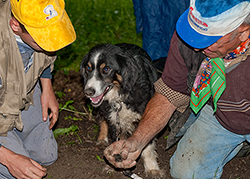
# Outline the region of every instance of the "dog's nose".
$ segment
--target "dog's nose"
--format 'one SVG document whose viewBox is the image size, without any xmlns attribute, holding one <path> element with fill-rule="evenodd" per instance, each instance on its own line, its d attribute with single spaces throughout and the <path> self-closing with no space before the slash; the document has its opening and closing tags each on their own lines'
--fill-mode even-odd
<svg viewBox="0 0 250 179">
<path fill-rule="evenodd" d="M 91 88 L 84 89 L 84 92 L 86 96 L 93 96 L 95 94 L 95 90 L 92 88 Z"/>
</svg>

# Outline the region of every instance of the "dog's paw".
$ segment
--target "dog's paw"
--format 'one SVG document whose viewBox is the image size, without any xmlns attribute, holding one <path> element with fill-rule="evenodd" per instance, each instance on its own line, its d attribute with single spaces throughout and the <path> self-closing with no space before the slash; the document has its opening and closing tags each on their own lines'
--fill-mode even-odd
<svg viewBox="0 0 250 179">
<path fill-rule="evenodd" d="M 101 149 L 105 149 L 108 145 L 108 142 L 104 140 L 100 140 L 96 142 L 96 146 Z"/>
<path fill-rule="evenodd" d="M 166 178 L 166 174 L 164 170 L 149 170 L 151 171 L 147 171 L 147 177 L 153 179 L 162 179 Z"/>
</svg>

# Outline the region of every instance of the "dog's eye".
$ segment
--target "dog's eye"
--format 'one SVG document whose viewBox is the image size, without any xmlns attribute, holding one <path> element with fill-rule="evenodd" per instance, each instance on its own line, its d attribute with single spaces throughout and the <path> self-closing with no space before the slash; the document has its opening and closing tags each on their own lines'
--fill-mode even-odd
<svg viewBox="0 0 250 179">
<path fill-rule="evenodd" d="M 106 67 L 104 69 L 103 67 L 103 72 L 107 74 L 110 70 L 110 68 Z"/>
<path fill-rule="evenodd" d="M 87 66 L 85 67 L 87 71 L 91 71 L 91 67 L 89 66 Z"/>
</svg>

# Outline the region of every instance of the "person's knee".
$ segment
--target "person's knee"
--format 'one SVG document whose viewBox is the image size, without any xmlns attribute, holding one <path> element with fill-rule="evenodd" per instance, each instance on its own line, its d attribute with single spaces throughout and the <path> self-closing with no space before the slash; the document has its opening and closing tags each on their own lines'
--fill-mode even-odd
<svg viewBox="0 0 250 179">
<path fill-rule="evenodd" d="M 181 161 L 177 160 L 178 159 L 173 158 L 174 156 L 171 158 L 170 163 L 170 173 L 173 179 L 192 179 L 194 176 L 194 171 L 191 167 L 190 169 L 190 165 L 186 164 Z"/>
<path fill-rule="evenodd" d="M 58 157 L 57 152 L 56 155 L 50 156 L 52 157 L 47 158 L 44 160 L 43 161 L 41 164 L 41 165 L 46 166 L 48 166 L 52 164 L 56 161 Z"/>
<path fill-rule="evenodd" d="M 47 166 L 52 164 L 57 160 L 58 156 L 58 151 L 56 150 L 52 150 L 54 151 L 49 151 L 45 153 L 41 153 L 41 155 L 36 155 L 36 158 L 33 159 L 38 162 L 40 164 L 44 166 Z"/>
<path fill-rule="evenodd" d="M 186 170 L 189 168 L 185 168 L 185 170 L 181 170 L 183 169 L 180 167 L 174 167 L 170 169 L 170 173 L 172 178 L 175 179 L 193 179 L 195 175 L 195 172 L 192 170 Z"/>
<path fill-rule="evenodd" d="M 51 140 L 47 140 L 47 142 L 44 142 L 41 146 L 37 148 L 32 148 L 34 149 L 32 150 L 36 152 L 29 151 L 30 155 L 30 157 L 39 163 L 39 164 L 47 166 L 50 165 L 56 161 L 58 157 L 58 148 L 57 143 L 53 136 L 49 139 Z"/>
</svg>

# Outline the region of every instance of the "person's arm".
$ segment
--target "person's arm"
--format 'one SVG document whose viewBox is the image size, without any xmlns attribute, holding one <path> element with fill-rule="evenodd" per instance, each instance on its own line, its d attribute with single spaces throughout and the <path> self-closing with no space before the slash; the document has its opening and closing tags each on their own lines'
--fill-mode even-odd
<svg viewBox="0 0 250 179">
<path fill-rule="evenodd" d="M 25 178 L 40 179 L 46 175 L 46 168 L 43 167 L 39 164 L 33 160 L 25 156 L 18 154 L 17 154 L 10 150 L 2 146 L 0 148 L 0 163 L 6 166 L 11 174 L 16 178 Z"/>
<path fill-rule="evenodd" d="M 117 141 L 109 146 L 105 149 L 104 154 L 108 161 L 116 167 L 119 168 L 131 168 L 136 164 L 136 160 L 139 156 L 141 152 L 144 148 L 152 139 L 157 134 L 166 126 L 169 120 L 176 108 L 173 104 L 170 103 L 166 97 L 158 93 L 155 93 L 151 100 L 148 103 L 141 121 L 140 122 L 138 127 L 135 131 L 131 137 L 126 140 Z M 116 161 L 113 154 L 120 154 L 123 161 Z"/>
<path fill-rule="evenodd" d="M 43 120 L 46 121 L 48 116 L 48 109 L 52 110 L 51 111 L 49 118 L 51 119 L 49 128 L 52 129 L 52 128 L 56 122 L 58 118 L 58 112 L 59 106 L 58 101 L 57 101 L 52 87 L 52 83 L 50 78 L 40 78 L 41 83 L 42 87 L 41 103 L 42 107 L 42 111 Z"/>
</svg>

